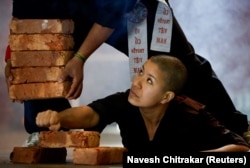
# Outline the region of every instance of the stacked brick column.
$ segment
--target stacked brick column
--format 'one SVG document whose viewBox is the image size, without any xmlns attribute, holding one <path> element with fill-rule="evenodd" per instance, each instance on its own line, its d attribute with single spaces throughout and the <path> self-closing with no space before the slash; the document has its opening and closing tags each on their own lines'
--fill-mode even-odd
<svg viewBox="0 0 250 168">
<path fill-rule="evenodd" d="M 9 43 L 11 50 L 11 63 L 12 69 L 11 71 L 14 77 L 13 82 L 9 89 L 9 97 L 13 100 L 19 100 L 40 99 L 49 98 L 64 97 L 70 86 L 70 80 L 62 83 L 58 83 L 57 80 L 67 62 L 72 58 L 73 54 L 74 40 L 72 36 L 74 28 L 74 24 L 72 20 L 63 20 L 53 19 L 49 20 L 43 19 L 19 19 L 13 18 L 10 23 L 10 28 Z"/>
</svg>

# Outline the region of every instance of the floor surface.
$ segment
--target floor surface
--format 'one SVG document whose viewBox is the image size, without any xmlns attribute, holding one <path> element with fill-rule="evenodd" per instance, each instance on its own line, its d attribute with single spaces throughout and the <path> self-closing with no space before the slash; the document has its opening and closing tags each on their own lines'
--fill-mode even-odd
<svg viewBox="0 0 250 168">
<path fill-rule="evenodd" d="M 74 165 L 73 163 L 72 152 L 73 148 L 67 148 L 67 162 L 64 164 L 15 164 L 10 161 L 9 156 L 10 153 L 15 146 L 21 146 L 24 142 L 28 136 L 28 135 L 24 130 L 14 131 L 3 131 L 2 129 L 1 133 L 0 148 L 0 168 L 30 168 L 50 167 L 53 168 L 61 167 L 59 168 L 68 167 L 78 166 L 87 167 L 93 167 L 91 168 L 100 167 L 121 167 L 121 165 L 114 165 L 98 166 L 94 166 Z M 116 125 L 110 125 L 112 126 L 107 127 L 104 132 L 101 136 L 101 140 L 100 145 L 103 146 L 122 146 L 120 137 L 117 131 Z"/>
</svg>

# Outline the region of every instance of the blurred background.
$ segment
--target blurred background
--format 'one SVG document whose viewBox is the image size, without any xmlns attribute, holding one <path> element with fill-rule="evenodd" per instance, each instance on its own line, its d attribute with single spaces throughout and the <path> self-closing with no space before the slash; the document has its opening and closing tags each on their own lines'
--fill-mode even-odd
<svg viewBox="0 0 250 168">
<path fill-rule="evenodd" d="M 209 60 L 213 68 L 225 87 L 239 111 L 248 115 L 250 120 L 250 21 L 250 0 L 222 0 L 218 1 L 210 0 L 203 1 L 199 0 L 190 0 L 186 1 L 180 0 L 169 0 L 175 15 L 188 39 L 194 47 L 197 53 Z M 130 83 L 128 65 L 128 58 L 108 45 L 104 44 L 98 49 L 88 61 L 85 66 L 84 87 L 82 94 L 80 98 L 71 102 L 73 107 L 82 104 L 86 104 L 95 99 L 100 98 L 112 93 L 119 91 L 123 91 L 129 87 Z M 0 58 L 1 56 L 0 66 L 0 149 L 8 144 L 18 146 L 25 140 L 26 134 L 23 124 L 23 105 L 19 103 L 14 103 L 9 100 L 4 75 L 5 62 L 4 61 L 5 49 L 8 43 L 9 23 L 12 17 L 12 0 L 0 0 Z M 109 131 L 116 134 L 117 130 L 114 125 Z M 22 138 L 17 138 L 13 135 L 20 135 Z"/>
</svg>

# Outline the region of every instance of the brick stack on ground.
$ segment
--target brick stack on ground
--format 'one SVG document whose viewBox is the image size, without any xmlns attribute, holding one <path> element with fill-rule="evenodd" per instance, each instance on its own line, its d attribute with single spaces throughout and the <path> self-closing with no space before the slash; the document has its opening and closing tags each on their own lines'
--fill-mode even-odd
<svg viewBox="0 0 250 168">
<path fill-rule="evenodd" d="M 59 75 L 68 61 L 72 58 L 74 54 L 73 50 L 74 44 L 74 40 L 72 34 L 74 30 L 74 23 L 72 20 L 48 19 L 21 19 L 13 18 L 10 23 L 10 28 L 9 43 L 11 51 L 11 64 L 12 68 L 11 71 L 13 75 L 13 83 L 9 88 L 9 97 L 13 100 L 21 100 L 40 99 L 64 97 L 68 90 L 71 83 L 69 80 L 62 83 L 57 82 Z"/>
<path fill-rule="evenodd" d="M 66 162 L 66 157 L 64 152 L 59 153 L 57 152 L 61 150 L 67 148 L 73 148 L 73 164 L 80 165 L 94 165 L 121 164 L 123 159 L 123 153 L 126 152 L 126 149 L 122 147 L 116 147 L 100 146 L 100 133 L 93 131 L 42 131 L 39 135 L 39 147 L 15 147 L 13 151 L 13 158 L 12 163 L 47 163 L 52 161 L 61 162 Z M 50 156 L 45 154 L 50 153 Z"/>
</svg>

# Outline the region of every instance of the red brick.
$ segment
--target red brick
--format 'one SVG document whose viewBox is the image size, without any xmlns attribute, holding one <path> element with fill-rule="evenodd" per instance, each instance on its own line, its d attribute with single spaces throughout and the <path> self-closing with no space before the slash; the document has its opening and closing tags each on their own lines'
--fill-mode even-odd
<svg viewBox="0 0 250 168">
<path fill-rule="evenodd" d="M 72 50 L 74 46 L 74 40 L 72 36 L 71 35 L 61 34 L 20 34 L 16 35 L 13 34 L 9 35 L 9 44 L 12 51 L 17 51 L 36 50 Z"/>
<path fill-rule="evenodd" d="M 25 163 L 29 164 L 34 163 L 65 163 L 66 161 L 67 152 L 66 148 L 51 148 L 33 147 L 14 147 L 13 151 L 13 155 L 12 162 L 15 163 Z"/>
<path fill-rule="evenodd" d="M 33 66 L 31 67 L 38 66 L 63 66 L 73 57 L 74 53 L 73 51 L 15 51 L 11 52 L 11 63 L 12 67 L 22 67 Z"/>
<path fill-rule="evenodd" d="M 67 82 L 69 81 L 61 83 L 57 82 L 37 83 L 18 84 L 12 85 L 9 88 L 9 95 L 10 99 L 15 100 L 24 100 L 39 99 L 54 98 L 65 97 L 65 96 L 67 93 L 71 84 L 71 82 Z"/>
<path fill-rule="evenodd" d="M 74 23 L 72 20 L 68 19 L 63 20 L 59 19 L 21 19 L 13 18 L 10 23 L 10 33 L 13 34 L 33 34 L 42 33 L 42 34 L 46 33 L 50 33 L 54 34 L 55 33 L 68 34 L 72 34 L 74 30 Z"/>
<path fill-rule="evenodd" d="M 22 68 L 16 68 L 11 70 L 12 76 L 13 74 L 13 79 L 12 83 L 15 84 L 27 83 L 52 82 L 56 82 L 57 81 L 59 76 L 62 72 L 63 71 L 63 67 L 26 67 Z"/>
<path fill-rule="evenodd" d="M 75 164 L 94 165 L 117 164 L 121 164 L 123 159 L 123 154 L 126 150 L 125 148 L 121 147 L 97 147 L 95 148 L 75 148 L 73 151 L 73 163 Z"/>
<path fill-rule="evenodd" d="M 100 142 L 100 135 L 98 132 L 90 131 L 41 131 L 39 135 L 39 146 L 49 148 L 71 147 L 83 147 L 81 148 L 90 147 L 98 147 Z"/>
</svg>

